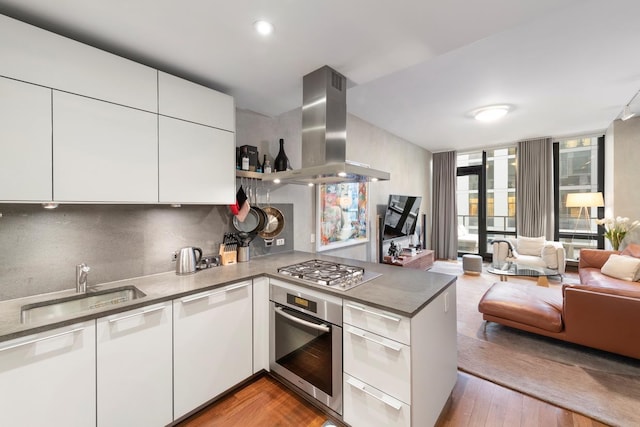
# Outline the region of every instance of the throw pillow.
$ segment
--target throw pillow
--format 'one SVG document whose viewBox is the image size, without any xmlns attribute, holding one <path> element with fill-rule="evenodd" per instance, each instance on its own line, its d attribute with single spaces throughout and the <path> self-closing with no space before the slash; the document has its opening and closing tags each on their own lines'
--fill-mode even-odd
<svg viewBox="0 0 640 427">
<path fill-rule="evenodd" d="M 625 248 L 625 249 L 621 251 L 620 255 L 628 255 L 636 258 L 640 258 L 640 244 L 633 243 L 629 243 Z"/>
<path fill-rule="evenodd" d="M 601 269 L 601 272 L 606 275 L 626 281 L 634 281 L 640 269 L 640 259 L 624 255 L 611 254 Z"/>
<path fill-rule="evenodd" d="M 558 269 L 558 259 L 557 250 L 555 246 L 551 244 L 545 244 L 542 249 L 541 256 L 547 267 L 551 269 Z"/>
<path fill-rule="evenodd" d="M 541 256 L 542 249 L 544 245 L 545 241 L 545 237 L 543 236 L 535 238 L 530 237 L 518 236 L 517 239 L 517 250 L 519 254 L 526 255 Z"/>
</svg>

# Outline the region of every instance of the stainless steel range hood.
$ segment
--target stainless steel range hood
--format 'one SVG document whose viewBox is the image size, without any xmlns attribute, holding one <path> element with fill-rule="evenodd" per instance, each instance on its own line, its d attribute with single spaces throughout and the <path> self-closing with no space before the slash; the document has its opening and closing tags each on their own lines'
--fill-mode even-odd
<svg viewBox="0 0 640 427">
<path fill-rule="evenodd" d="M 346 78 L 328 66 L 325 66 L 303 77 L 302 136 L 302 169 L 291 170 L 264 175 L 263 180 L 278 181 L 285 183 L 312 184 L 350 182 L 370 182 L 390 179 L 390 173 L 373 169 L 363 164 L 346 160 L 346 129 L 347 119 L 346 96 Z"/>
</svg>

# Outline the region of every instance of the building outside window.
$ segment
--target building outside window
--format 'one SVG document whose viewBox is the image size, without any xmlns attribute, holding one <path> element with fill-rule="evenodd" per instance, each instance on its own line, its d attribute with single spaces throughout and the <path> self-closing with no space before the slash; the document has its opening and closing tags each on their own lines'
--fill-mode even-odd
<svg viewBox="0 0 640 427">
<path fill-rule="evenodd" d="M 503 238 L 510 234 L 515 234 L 516 230 L 516 147 L 487 150 L 487 231 L 489 239 Z"/>
<path fill-rule="evenodd" d="M 516 233 L 516 199 L 515 195 L 516 175 L 516 146 L 487 150 L 483 151 L 459 154 L 457 158 L 458 174 L 457 180 L 458 237 L 458 247 L 460 253 L 474 253 L 487 254 L 492 252 L 492 245 L 486 243 L 496 239 L 503 239 Z M 485 179 L 484 191 L 480 191 L 481 186 L 477 180 Z M 474 173 L 474 167 L 479 168 L 484 173 Z M 480 210 L 480 206 L 485 206 L 484 216 Z"/>
<path fill-rule="evenodd" d="M 574 193 L 593 193 L 602 191 L 603 183 L 602 171 L 603 157 L 603 138 L 593 137 L 578 137 L 557 141 L 554 148 L 558 180 L 556 187 L 558 209 L 557 224 L 558 240 L 562 242 L 567 253 L 567 259 L 577 259 L 581 248 L 596 248 L 602 245 L 595 220 L 602 214 L 602 208 L 595 207 L 583 208 L 581 213 L 581 207 L 566 207 L 567 194 Z"/>
</svg>

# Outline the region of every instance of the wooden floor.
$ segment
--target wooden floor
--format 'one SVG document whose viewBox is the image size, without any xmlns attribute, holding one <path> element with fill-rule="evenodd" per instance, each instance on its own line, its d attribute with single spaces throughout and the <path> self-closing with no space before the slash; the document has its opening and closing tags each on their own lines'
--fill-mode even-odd
<svg viewBox="0 0 640 427">
<path fill-rule="evenodd" d="M 606 425 L 581 415 L 563 409 L 459 371 L 457 382 L 452 394 L 451 404 L 441 418 L 438 427 L 465 426 L 508 427 L 525 426 L 600 427 Z M 182 423 L 179 427 L 212 427 L 216 426 L 269 427 L 321 427 L 327 419 L 319 410 L 269 376 L 263 376 L 252 383 L 219 401 Z"/>
</svg>

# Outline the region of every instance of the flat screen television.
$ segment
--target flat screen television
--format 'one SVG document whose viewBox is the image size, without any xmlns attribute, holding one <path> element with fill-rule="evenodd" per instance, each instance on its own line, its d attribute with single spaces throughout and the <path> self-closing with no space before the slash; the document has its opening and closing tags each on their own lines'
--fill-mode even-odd
<svg viewBox="0 0 640 427">
<path fill-rule="evenodd" d="M 383 240 L 390 240 L 402 237 L 410 236 L 414 234 L 419 215 L 419 209 L 421 202 L 421 196 L 394 195 L 390 195 L 384 219 L 383 236 Z"/>
</svg>

